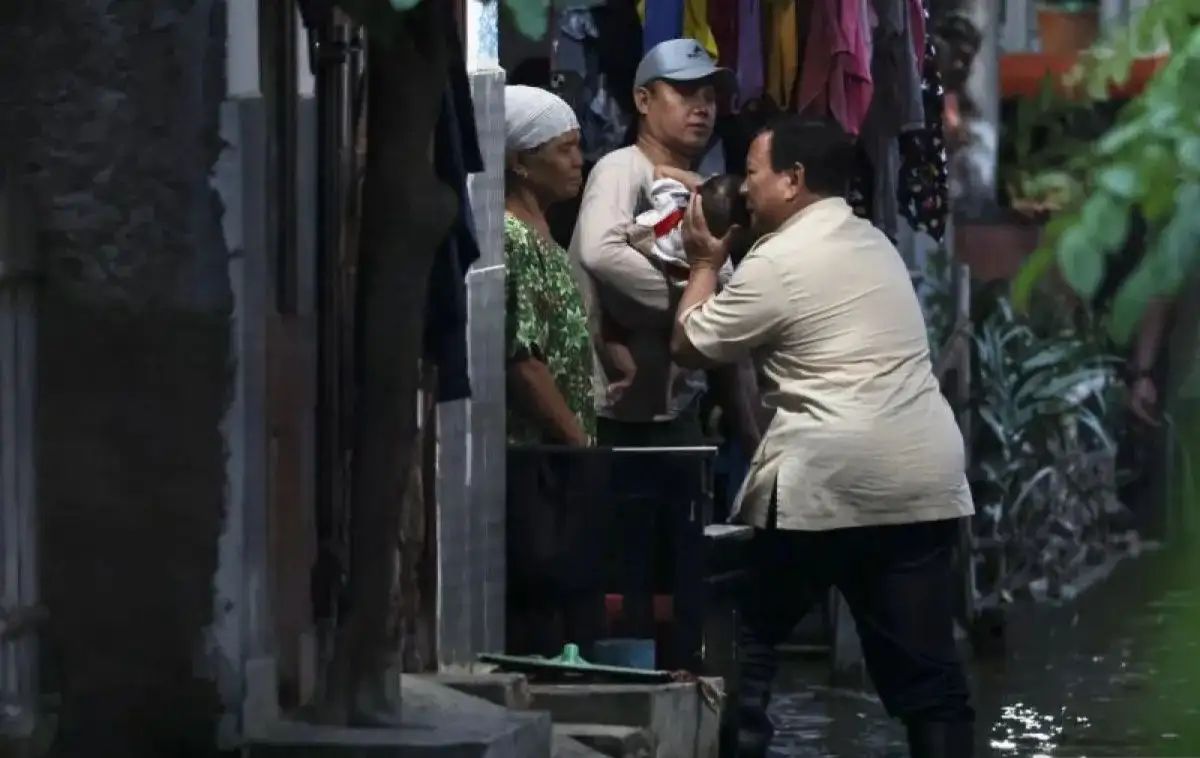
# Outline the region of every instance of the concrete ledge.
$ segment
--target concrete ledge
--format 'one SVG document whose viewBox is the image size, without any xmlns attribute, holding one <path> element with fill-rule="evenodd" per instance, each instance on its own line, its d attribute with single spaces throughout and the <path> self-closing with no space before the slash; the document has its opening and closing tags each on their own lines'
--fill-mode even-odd
<svg viewBox="0 0 1200 758">
<path fill-rule="evenodd" d="M 653 735 L 646 729 L 634 727 L 591 724 L 555 724 L 554 729 L 555 735 L 568 737 L 610 758 L 651 758 L 655 755 Z"/>
<path fill-rule="evenodd" d="M 534 709 L 549 712 L 556 724 L 598 724 L 646 729 L 653 737 L 656 758 L 715 758 L 718 754 L 721 713 L 702 698 L 697 684 L 682 683 L 661 685 L 607 684 L 601 685 L 530 685 Z M 724 689 L 717 679 L 714 683 L 718 690 Z"/>
<path fill-rule="evenodd" d="M 605 758 L 605 755 L 577 741 L 556 732 L 553 736 L 552 758 Z"/>
<path fill-rule="evenodd" d="M 298 722 L 279 722 L 251 741 L 246 750 L 248 758 L 272 758 L 281 756 L 309 758 L 551 758 L 552 730 L 549 716 L 542 713 L 514 712 L 421 678 L 405 675 L 401 681 L 402 707 L 399 727 L 377 729 L 330 727 Z"/>
<path fill-rule="evenodd" d="M 481 699 L 508 709 L 529 710 L 532 704 L 532 700 L 527 679 L 523 674 L 508 673 L 470 674 L 466 673 L 444 673 L 423 677 L 433 682 Z"/>
</svg>

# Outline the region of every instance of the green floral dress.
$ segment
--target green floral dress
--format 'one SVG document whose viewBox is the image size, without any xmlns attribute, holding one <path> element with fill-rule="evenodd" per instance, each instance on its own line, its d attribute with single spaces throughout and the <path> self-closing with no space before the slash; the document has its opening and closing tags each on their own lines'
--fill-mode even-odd
<svg viewBox="0 0 1200 758">
<path fill-rule="evenodd" d="M 592 357 L 588 323 L 582 299 L 565 251 L 510 214 L 506 214 L 504 237 L 506 265 L 506 342 L 508 359 L 528 354 L 546 363 L 557 386 L 589 437 L 595 435 L 595 415 L 592 394 Z M 537 444 L 549 441 L 535 422 L 523 416 L 514 402 L 510 386 L 507 405 L 508 441 L 513 444 Z"/>
</svg>

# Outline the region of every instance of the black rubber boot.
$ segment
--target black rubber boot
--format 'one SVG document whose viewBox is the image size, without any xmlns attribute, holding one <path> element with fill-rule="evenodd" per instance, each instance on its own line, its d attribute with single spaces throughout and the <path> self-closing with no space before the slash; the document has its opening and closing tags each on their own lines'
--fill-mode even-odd
<svg viewBox="0 0 1200 758">
<path fill-rule="evenodd" d="M 911 758 L 972 758 L 974 751 L 974 735 L 973 722 L 908 722 L 906 726 Z"/>
</svg>

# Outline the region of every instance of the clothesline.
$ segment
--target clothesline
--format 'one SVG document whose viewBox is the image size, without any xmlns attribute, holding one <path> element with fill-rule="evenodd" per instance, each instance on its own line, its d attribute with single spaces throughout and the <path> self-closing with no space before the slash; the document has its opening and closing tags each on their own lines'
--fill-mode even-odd
<svg viewBox="0 0 1200 758">
<path fill-rule="evenodd" d="M 851 201 L 857 210 L 895 239 L 900 217 L 940 241 L 944 232 L 947 204 L 945 144 L 942 132 L 942 88 L 932 41 L 926 33 L 928 15 L 920 0 L 639 0 L 633 33 L 640 33 L 642 42 L 603 40 L 602 27 L 610 27 L 621 3 L 590 1 L 559 8 L 552 30 L 552 69 L 571 83 L 563 93 L 579 114 L 588 160 L 594 160 L 625 142 L 633 117 L 631 105 L 621 94 L 628 84 L 618 80 L 623 65 L 631 71 L 636 62 L 617 63 L 621 55 L 637 56 L 665 39 L 693 37 L 737 77 L 739 93 L 733 110 L 763 108 L 834 119 L 858 139 L 861 168 L 852 181 Z"/>
</svg>

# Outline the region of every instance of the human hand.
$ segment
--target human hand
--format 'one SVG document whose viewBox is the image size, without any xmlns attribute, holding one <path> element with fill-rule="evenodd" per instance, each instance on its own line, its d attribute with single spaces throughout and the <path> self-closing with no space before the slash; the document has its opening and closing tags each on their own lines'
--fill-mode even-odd
<svg viewBox="0 0 1200 758">
<path fill-rule="evenodd" d="M 656 180 L 665 179 L 672 179 L 681 183 L 689 190 L 687 191 L 694 193 L 705 180 L 699 174 L 689 171 L 671 166 L 663 165 L 659 165 L 654 168 L 653 178 Z"/>
<path fill-rule="evenodd" d="M 1157 427 L 1161 425 L 1161 421 L 1158 417 L 1158 394 L 1153 379 L 1147 376 L 1141 376 L 1130 386 L 1129 401 L 1130 410 L 1138 420 L 1150 427 Z"/>
<path fill-rule="evenodd" d="M 682 233 L 684 249 L 690 265 L 694 268 L 706 268 L 719 272 L 728 258 L 733 236 L 738 227 L 734 226 L 729 229 L 723 238 L 718 238 L 713 235 L 704 217 L 701 200 L 698 194 L 693 194 L 682 224 Z"/>
</svg>

